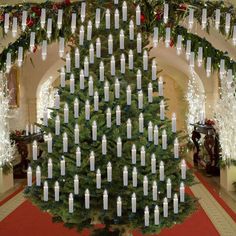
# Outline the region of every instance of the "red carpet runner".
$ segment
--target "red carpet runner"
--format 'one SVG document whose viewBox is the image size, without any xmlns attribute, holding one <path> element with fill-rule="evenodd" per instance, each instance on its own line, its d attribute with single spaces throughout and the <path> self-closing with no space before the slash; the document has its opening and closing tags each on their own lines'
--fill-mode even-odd
<svg viewBox="0 0 236 236">
<path fill-rule="evenodd" d="M 57 223 L 52 223 L 51 216 L 47 213 L 41 211 L 36 207 L 32 205 L 29 201 L 26 201 L 21 205 L 13 212 L 0 223 L 0 235 L 3 236 L 88 236 L 90 231 L 85 230 L 81 233 L 76 232 L 76 230 L 72 229 L 65 228 L 63 224 Z M 188 218 L 187 218 L 183 224 L 176 225 L 172 228 L 163 230 L 159 235 L 162 236 L 217 236 L 219 235 L 215 228 L 201 207 L 199 209 Z M 140 232 L 134 232 L 133 236 L 141 236 Z"/>
</svg>

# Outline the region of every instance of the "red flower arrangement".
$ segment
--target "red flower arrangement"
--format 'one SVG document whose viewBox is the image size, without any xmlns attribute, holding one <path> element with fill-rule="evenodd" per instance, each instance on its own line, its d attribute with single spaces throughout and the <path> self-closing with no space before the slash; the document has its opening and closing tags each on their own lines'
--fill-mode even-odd
<svg viewBox="0 0 236 236">
<path fill-rule="evenodd" d="M 42 15 L 41 14 L 41 8 L 37 7 L 38 6 L 35 6 L 31 7 L 31 9 L 32 13 L 33 12 L 38 16 Z"/>
<path fill-rule="evenodd" d="M 185 11 L 187 10 L 187 4 L 182 3 L 179 5 L 179 9 Z"/>
<path fill-rule="evenodd" d="M 145 21 L 145 16 L 142 12 L 141 17 L 141 23 L 144 23 Z"/>
<path fill-rule="evenodd" d="M 206 119 L 205 122 L 206 125 L 210 126 L 214 126 L 215 125 L 215 121 L 210 119 Z"/>
<path fill-rule="evenodd" d="M 30 18 L 27 18 L 27 22 L 26 23 L 28 27 L 32 27 L 34 25 L 34 21 Z"/>
</svg>

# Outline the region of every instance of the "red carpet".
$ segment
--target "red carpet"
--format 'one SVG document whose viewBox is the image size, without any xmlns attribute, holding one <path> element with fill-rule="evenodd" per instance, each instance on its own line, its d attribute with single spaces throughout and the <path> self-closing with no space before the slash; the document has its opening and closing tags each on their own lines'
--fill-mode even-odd
<svg viewBox="0 0 236 236">
<path fill-rule="evenodd" d="M 85 236 L 89 235 L 89 231 L 85 230 L 80 234 L 75 231 L 77 230 L 65 228 L 62 223 L 52 223 L 51 216 L 47 213 L 41 211 L 36 207 L 32 205 L 29 201 L 26 201 L 21 205 L 13 212 L 0 223 L 0 235 L 3 236 L 80 236 Z M 187 218 L 183 224 L 177 225 L 169 229 L 165 229 L 158 235 L 163 236 L 217 236 L 219 235 L 215 228 L 205 213 L 202 208 L 198 207 L 200 208 L 188 218 Z M 134 236 L 141 236 L 140 232 L 134 232 Z"/>
</svg>

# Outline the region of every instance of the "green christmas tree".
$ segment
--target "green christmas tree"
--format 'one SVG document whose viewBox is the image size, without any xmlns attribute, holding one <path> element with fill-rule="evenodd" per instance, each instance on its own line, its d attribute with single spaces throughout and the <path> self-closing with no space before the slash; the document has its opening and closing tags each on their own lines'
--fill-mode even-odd
<svg viewBox="0 0 236 236">
<path fill-rule="evenodd" d="M 60 75 L 61 85 L 55 98 L 55 106 L 48 120 L 46 111 L 41 129 L 47 136 L 46 142 L 41 145 L 43 156 L 38 159 L 36 153 L 37 147 L 35 143 L 33 149 L 34 160 L 28 170 L 28 186 L 25 191 L 26 196 L 42 209 L 48 211 L 52 214 L 55 221 L 63 221 L 67 227 L 76 227 L 80 230 L 86 227 L 92 227 L 95 221 L 106 225 L 101 236 L 111 229 L 118 228 L 119 234 L 139 228 L 143 233 L 155 233 L 164 228 L 183 221 L 194 208 L 194 198 L 184 193 L 184 186 L 192 184 L 193 178 L 189 171 L 185 174 L 186 167 L 179 157 L 177 134 L 174 121 L 168 120 L 164 113 L 167 108 L 163 93 L 162 81 L 157 78 L 156 60 L 148 56 L 151 47 L 145 48 L 150 42 L 150 35 L 146 33 L 142 22 L 143 18 L 142 9 L 131 1 L 126 3 L 115 1 L 88 1 L 82 4 L 82 9 L 86 9 L 86 13 L 82 10 L 75 20 L 79 23 L 74 26 L 72 17 L 73 45 L 70 52 L 66 56 L 66 67 L 61 69 Z M 36 183 L 32 183 L 32 172 L 36 177 Z"/>
</svg>

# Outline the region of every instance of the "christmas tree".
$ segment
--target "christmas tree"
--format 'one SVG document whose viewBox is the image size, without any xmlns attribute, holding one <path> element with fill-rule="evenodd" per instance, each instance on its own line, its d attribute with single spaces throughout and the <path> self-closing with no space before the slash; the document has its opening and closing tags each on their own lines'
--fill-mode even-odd
<svg viewBox="0 0 236 236">
<path fill-rule="evenodd" d="M 27 172 L 28 178 L 28 186 L 25 191 L 26 196 L 42 209 L 48 211 L 52 214 L 55 221 L 63 221 L 67 227 L 77 227 L 80 231 L 85 227 L 91 227 L 95 221 L 106 225 L 102 235 L 110 229 L 118 228 L 120 233 L 138 228 L 144 233 L 153 233 L 182 221 L 194 208 L 194 198 L 185 193 L 185 186 L 193 183 L 192 175 L 186 169 L 186 162 L 180 160 L 175 115 L 170 122 L 165 115 L 167 105 L 163 92 L 163 81 L 157 78 L 157 67 L 155 59 L 149 57 L 150 48 L 145 48 L 150 42 L 150 35 L 143 30 L 143 22 L 145 18 L 140 5 L 134 5 L 133 1 L 121 2 L 115 1 L 81 2 L 80 20 L 76 19 L 76 14 L 72 13 L 71 28 L 73 35 L 73 44 L 70 51 L 65 57 L 66 66 L 60 70 L 61 85 L 55 97 L 55 106 L 51 113 L 52 118 L 48 119 L 48 111 L 45 111 L 41 128 L 45 135 L 45 143 L 39 147 L 44 151 L 42 158 L 37 158 L 38 147 L 35 141 L 33 147 L 33 161 Z M 36 175 L 36 182 L 32 184 L 32 175 Z"/>
</svg>

